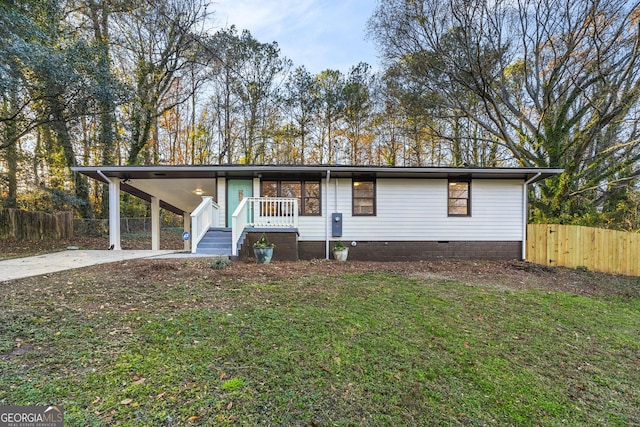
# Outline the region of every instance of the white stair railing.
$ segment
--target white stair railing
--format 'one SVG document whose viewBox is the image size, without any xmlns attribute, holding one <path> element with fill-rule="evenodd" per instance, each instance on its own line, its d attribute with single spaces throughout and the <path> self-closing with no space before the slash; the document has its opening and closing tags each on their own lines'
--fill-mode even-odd
<svg viewBox="0 0 640 427">
<path fill-rule="evenodd" d="M 248 209 L 252 206 L 248 203 L 249 199 L 244 197 L 232 215 L 232 256 L 238 256 L 238 246 L 240 238 L 245 228 L 250 225 L 251 213 Z"/>
<path fill-rule="evenodd" d="M 192 253 L 196 253 L 198 244 L 211 227 L 217 227 L 219 222 L 219 205 L 209 196 L 203 196 L 200 204 L 191 214 L 192 235 L 191 250 Z"/>
<path fill-rule="evenodd" d="M 264 198 L 250 197 L 242 200 L 232 215 L 232 255 L 237 257 L 238 251 L 238 245 L 243 232 L 247 227 L 262 228 L 298 228 L 298 200 L 295 198 Z"/>
</svg>

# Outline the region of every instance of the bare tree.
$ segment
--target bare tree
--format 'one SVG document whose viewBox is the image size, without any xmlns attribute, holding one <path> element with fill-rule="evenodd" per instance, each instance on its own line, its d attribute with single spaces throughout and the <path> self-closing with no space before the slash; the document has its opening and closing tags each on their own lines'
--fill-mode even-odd
<svg viewBox="0 0 640 427">
<path fill-rule="evenodd" d="M 203 0 L 164 0 L 160 1 L 138 0 L 130 12 L 120 14 L 115 23 L 118 32 L 113 36 L 119 46 L 120 62 L 124 74 L 130 76 L 129 83 L 134 89 L 133 102 L 128 111 L 131 136 L 127 163 L 134 164 L 139 161 L 138 156 L 144 152 L 146 162 L 157 162 L 157 146 L 154 150 L 149 144 L 157 143 L 157 138 L 151 133 L 157 131 L 157 118 L 176 104 L 186 102 L 189 98 L 178 99 L 171 103 L 164 102 L 165 95 L 170 91 L 175 78 L 183 72 L 190 73 L 189 65 L 198 61 L 197 52 L 200 44 L 195 41 L 202 35 L 203 30 L 201 26 L 207 15 L 207 2 Z"/>
<path fill-rule="evenodd" d="M 335 146 L 337 142 L 336 136 L 338 125 L 343 116 L 345 106 L 344 91 L 344 75 L 338 70 L 333 70 L 327 69 L 317 75 L 313 94 L 318 110 L 318 126 L 320 130 L 320 136 L 317 142 L 316 158 L 316 162 L 321 163 L 333 163 L 336 159 Z"/>
<path fill-rule="evenodd" d="M 294 142 L 294 149 L 298 155 L 293 158 L 291 162 L 303 164 L 306 162 L 306 156 L 307 148 L 312 133 L 313 119 L 316 108 L 315 98 L 310 95 L 314 92 L 315 79 L 305 68 L 306 67 L 302 66 L 295 69 L 285 84 L 284 104 L 287 112 L 286 115 L 291 119 L 291 124 L 284 127 L 287 134 L 291 135 Z"/>
<path fill-rule="evenodd" d="M 516 3 L 505 0 L 491 1 L 435 0 L 417 1 L 391 0 L 381 3 L 370 22 L 370 29 L 390 63 L 403 63 L 411 79 L 419 83 L 426 93 L 437 94 L 441 117 L 455 118 L 456 123 L 473 122 L 483 132 L 464 136 L 475 143 L 493 144 L 507 150 L 515 163 L 526 166 L 561 167 L 566 170 L 559 178 L 543 182 L 538 208 L 541 215 L 564 219 L 601 205 L 622 186 L 628 186 L 640 173 L 638 166 L 640 151 L 635 126 L 640 88 L 640 64 L 639 3 L 620 0 L 521 0 Z M 454 140 L 458 137 L 451 126 L 442 136 Z"/>
<path fill-rule="evenodd" d="M 373 88 L 373 76 L 371 72 L 371 67 L 365 63 L 361 63 L 352 67 L 347 75 L 344 90 L 344 121 L 345 133 L 350 149 L 350 164 L 365 164 L 371 161 L 372 153 L 372 139 L 373 135 L 368 131 L 373 109 L 373 104 L 370 90 Z"/>
</svg>

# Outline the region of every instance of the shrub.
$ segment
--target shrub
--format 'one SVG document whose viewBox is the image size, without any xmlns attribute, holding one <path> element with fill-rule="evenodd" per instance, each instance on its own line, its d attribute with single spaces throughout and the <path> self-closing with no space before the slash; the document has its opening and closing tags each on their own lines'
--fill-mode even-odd
<svg viewBox="0 0 640 427">
<path fill-rule="evenodd" d="M 212 269 L 221 270 L 227 268 L 231 263 L 231 261 L 226 257 L 216 257 L 211 260 L 210 266 Z"/>
</svg>

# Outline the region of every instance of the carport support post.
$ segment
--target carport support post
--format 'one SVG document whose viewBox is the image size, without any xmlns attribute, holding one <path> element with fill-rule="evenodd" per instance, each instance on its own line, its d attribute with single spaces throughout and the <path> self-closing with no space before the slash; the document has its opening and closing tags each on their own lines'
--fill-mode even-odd
<svg viewBox="0 0 640 427">
<path fill-rule="evenodd" d="M 160 198 L 153 196 L 151 198 L 151 233 L 152 251 L 160 251 Z"/>
<path fill-rule="evenodd" d="M 114 250 L 121 250 L 120 216 L 120 182 L 119 178 L 108 178 L 109 186 L 109 232 L 110 248 Z"/>
<path fill-rule="evenodd" d="M 184 211 L 183 216 L 183 230 L 191 233 L 191 217 L 189 213 Z M 191 239 L 184 241 L 184 250 L 187 251 L 191 252 Z"/>
</svg>

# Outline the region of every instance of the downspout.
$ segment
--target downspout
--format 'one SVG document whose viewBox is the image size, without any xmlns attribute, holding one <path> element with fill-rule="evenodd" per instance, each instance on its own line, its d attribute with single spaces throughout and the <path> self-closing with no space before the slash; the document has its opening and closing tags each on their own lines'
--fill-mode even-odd
<svg viewBox="0 0 640 427">
<path fill-rule="evenodd" d="M 104 179 L 107 183 L 107 185 L 110 181 L 110 179 L 105 176 L 101 170 L 97 170 L 97 174 Z"/>
<path fill-rule="evenodd" d="M 338 212 L 338 183 L 337 179 L 334 179 L 334 202 L 335 212 Z M 332 226 L 333 228 L 333 225 Z"/>
<path fill-rule="evenodd" d="M 528 185 L 534 181 L 541 176 L 541 173 L 537 173 L 537 174 L 525 182 L 523 188 L 523 214 L 522 216 L 523 220 L 522 243 L 522 260 L 526 262 L 527 231 L 528 221 L 528 194 L 527 189 Z"/>
<path fill-rule="evenodd" d="M 325 255 L 326 259 L 329 259 L 329 230 L 330 226 L 329 205 L 329 189 L 330 175 L 330 171 L 328 168 L 326 178 L 326 192 L 325 190 L 326 195 L 325 199 L 326 209 L 325 216 L 326 220 L 325 233 Z"/>
</svg>

